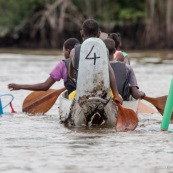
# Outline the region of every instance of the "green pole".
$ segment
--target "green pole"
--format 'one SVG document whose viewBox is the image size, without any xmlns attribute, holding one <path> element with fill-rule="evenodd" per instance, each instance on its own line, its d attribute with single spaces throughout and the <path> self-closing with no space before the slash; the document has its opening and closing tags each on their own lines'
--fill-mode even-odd
<svg viewBox="0 0 173 173">
<path fill-rule="evenodd" d="M 173 79 L 172 79 L 168 95 L 164 111 L 161 125 L 161 130 L 168 130 L 169 125 L 172 113 L 173 105 Z"/>
</svg>

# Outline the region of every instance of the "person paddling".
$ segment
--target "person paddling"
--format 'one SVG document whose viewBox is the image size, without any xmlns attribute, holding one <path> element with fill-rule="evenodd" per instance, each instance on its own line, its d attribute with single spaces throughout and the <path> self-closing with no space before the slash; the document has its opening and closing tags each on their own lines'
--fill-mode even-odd
<svg viewBox="0 0 173 173">
<path fill-rule="evenodd" d="M 109 58 L 110 64 L 112 67 L 117 80 L 117 84 L 118 90 L 121 95 L 124 98 L 122 99 L 126 101 L 130 100 L 130 96 L 131 94 L 133 98 L 138 99 L 142 99 L 145 97 L 145 93 L 141 91 L 139 91 L 139 89 L 134 71 L 133 71 L 132 67 L 124 62 L 117 61 L 114 59 L 115 47 L 115 43 L 113 39 L 109 38 L 103 40 L 109 52 Z M 118 56 L 119 60 L 122 60 L 123 56 L 122 52 L 118 52 Z"/>
<path fill-rule="evenodd" d="M 115 42 L 115 46 L 116 52 L 114 54 L 114 59 L 117 60 L 117 55 L 120 51 L 121 52 L 123 56 L 121 57 L 124 58 L 120 60 L 123 61 L 130 65 L 130 59 L 127 53 L 120 50 L 120 48 L 122 45 L 120 33 L 110 33 L 109 35 L 108 33 L 108 38 L 110 38 L 114 40 Z"/>
<path fill-rule="evenodd" d="M 98 23 L 93 19 L 89 19 L 85 20 L 82 26 L 82 30 L 80 31 L 81 33 L 81 37 L 85 40 L 89 38 L 93 38 L 95 37 L 99 38 L 100 34 L 100 31 Z M 108 65 L 110 80 L 110 84 L 114 97 L 113 99 L 121 103 L 122 105 L 122 99 L 119 95 L 118 89 L 117 88 L 115 76 L 113 70 L 110 65 L 109 63 Z M 72 59 L 72 62 L 74 70 L 74 75 L 76 82 L 77 80 L 77 75 L 79 62 L 80 54 L 80 45 L 78 45 L 72 50 L 70 54 L 70 58 Z"/>
<path fill-rule="evenodd" d="M 25 84 L 20 84 L 12 83 L 8 84 L 8 88 L 11 90 L 20 90 L 20 89 L 38 91 L 47 91 L 56 81 L 60 81 L 62 79 L 64 80 L 64 84 L 69 93 L 73 91 L 75 89 L 76 85 L 74 81 L 70 78 L 68 74 L 69 74 L 69 63 L 70 61 L 69 56 L 71 51 L 77 43 L 78 45 L 80 41 L 75 38 L 70 38 L 66 40 L 63 45 L 63 50 L 65 59 L 59 62 L 51 72 L 49 77 L 45 80 L 45 82 L 40 83 L 31 85 Z"/>
</svg>

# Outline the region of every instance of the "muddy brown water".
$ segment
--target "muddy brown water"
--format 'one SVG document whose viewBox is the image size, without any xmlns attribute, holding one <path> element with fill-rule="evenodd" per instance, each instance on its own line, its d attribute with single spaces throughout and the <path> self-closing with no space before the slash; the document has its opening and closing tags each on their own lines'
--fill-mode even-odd
<svg viewBox="0 0 173 173">
<path fill-rule="evenodd" d="M 48 77 L 49 73 L 62 56 L 25 55 L 19 54 L 10 54 L 4 53 L 0 55 L 0 94 L 6 93 L 13 94 L 14 98 L 13 105 L 17 113 L 12 115 L 9 108 L 4 109 L 5 114 L 0 117 L 0 172 L 7 173 L 25 173 L 29 172 L 36 173 L 98 173 L 112 173 L 117 172 L 124 173 L 128 172 L 131 173 L 147 173 L 145 172 L 158 173 L 173 172 L 173 125 L 171 124 L 168 132 L 161 132 L 160 127 L 162 118 L 159 113 L 151 115 L 143 114 L 139 114 L 139 124 L 136 130 L 132 132 L 117 132 L 113 129 L 71 129 L 65 128 L 59 121 L 58 108 L 58 103 L 53 106 L 52 109 L 43 116 L 29 116 L 21 112 L 22 105 L 24 98 L 31 92 L 22 90 L 18 91 L 8 91 L 7 84 L 12 82 L 19 83 L 32 83 L 42 82 Z M 170 83 L 173 75 L 173 59 L 171 55 L 161 58 L 157 56 L 149 57 L 149 55 L 141 57 L 141 53 L 136 53 L 130 52 L 131 64 L 136 74 L 140 89 L 145 92 L 148 96 L 155 97 L 167 94 L 169 90 Z M 51 88 L 59 88 L 63 87 L 63 82 L 59 81 Z M 144 103 L 153 106 L 146 102 Z"/>
</svg>

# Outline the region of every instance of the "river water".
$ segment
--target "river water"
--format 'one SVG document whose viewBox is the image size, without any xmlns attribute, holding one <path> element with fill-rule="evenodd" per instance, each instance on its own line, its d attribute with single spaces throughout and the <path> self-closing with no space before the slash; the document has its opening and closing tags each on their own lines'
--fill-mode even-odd
<svg viewBox="0 0 173 173">
<path fill-rule="evenodd" d="M 64 127 L 59 121 L 58 110 L 57 108 L 58 104 L 55 104 L 50 111 L 43 116 L 28 116 L 21 111 L 24 98 L 31 92 L 29 91 L 20 90 L 18 91 L 8 91 L 7 84 L 12 82 L 17 83 L 32 83 L 42 82 L 48 77 L 49 73 L 62 56 L 47 56 L 12 54 L 0 54 L 0 94 L 12 94 L 14 97 L 13 106 L 17 113 L 12 115 L 8 106 L 4 111 L 5 113 L 0 118 L 0 172 L 7 173 L 77 173 L 113 173 L 117 172 L 122 173 L 147 173 L 145 172 L 158 173 L 173 172 L 173 125 L 170 124 L 168 132 L 160 132 L 160 126 L 162 118 L 159 113 L 151 115 L 143 114 L 139 114 L 139 124 L 136 130 L 131 132 L 117 132 L 113 129 L 69 129 Z M 141 90 L 151 97 L 156 97 L 164 95 L 168 93 L 173 73 L 173 61 L 170 57 L 163 59 L 156 57 L 151 58 L 144 57 L 136 58 L 141 54 L 131 53 L 129 57 L 136 57 L 131 59 L 131 64 L 135 72 Z M 60 88 L 64 86 L 61 80 L 51 87 L 54 88 Z M 5 102 L 5 98 L 2 98 L 2 103 Z"/>
</svg>

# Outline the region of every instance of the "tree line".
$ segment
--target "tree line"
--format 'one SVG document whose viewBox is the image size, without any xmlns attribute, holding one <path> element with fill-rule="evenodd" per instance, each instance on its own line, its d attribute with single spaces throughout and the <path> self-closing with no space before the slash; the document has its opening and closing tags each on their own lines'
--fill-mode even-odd
<svg viewBox="0 0 173 173">
<path fill-rule="evenodd" d="M 109 33 L 112 32 L 118 32 L 121 34 L 124 48 L 135 49 L 156 49 L 154 48 L 171 49 L 173 46 L 173 4 L 172 0 L 140 0 L 142 1 L 134 0 L 98 0 L 100 1 L 92 0 L 19 0 L 0 0 L 0 47 L 7 47 L 14 46 L 30 48 L 61 48 L 64 40 L 70 37 L 75 37 L 80 39 L 80 31 L 83 21 L 88 18 L 93 18 L 97 20 L 101 27 L 101 31 Z"/>
</svg>

